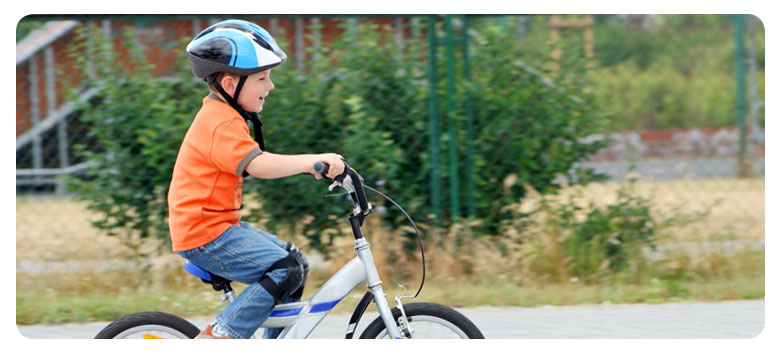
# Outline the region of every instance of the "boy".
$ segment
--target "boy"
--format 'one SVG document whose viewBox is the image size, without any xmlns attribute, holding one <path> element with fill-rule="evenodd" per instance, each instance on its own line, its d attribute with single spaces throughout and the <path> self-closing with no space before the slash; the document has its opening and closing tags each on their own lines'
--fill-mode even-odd
<svg viewBox="0 0 782 355">
<path fill-rule="evenodd" d="M 177 156 L 168 198 L 170 216 L 169 224 L 174 251 L 194 264 L 226 279 L 250 285 L 214 319 L 196 338 L 249 338 L 268 317 L 275 304 L 297 301 L 306 279 L 306 261 L 298 251 L 275 237 L 240 220 L 242 178 L 249 175 L 263 179 L 273 179 L 309 172 L 319 179 L 312 167 L 321 160 L 330 166 L 327 176 L 331 178 L 343 173 L 344 165 L 338 154 L 298 155 L 277 155 L 265 151 L 257 113 L 261 112 L 267 96 L 274 87 L 270 77 L 271 69 L 285 61 L 286 56 L 266 30 L 252 23 L 240 20 L 228 20 L 210 26 L 194 38 L 186 48 L 194 75 L 209 83 L 210 92 L 187 132 Z M 264 338 L 276 338 L 282 329 L 265 329 Z M 251 137 L 245 119 L 253 122 L 255 140 Z"/>
</svg>

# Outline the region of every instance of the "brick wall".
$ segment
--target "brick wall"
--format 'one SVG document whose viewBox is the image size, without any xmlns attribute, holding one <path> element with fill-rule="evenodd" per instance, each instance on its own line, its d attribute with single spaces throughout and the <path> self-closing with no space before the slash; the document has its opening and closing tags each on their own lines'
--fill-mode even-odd
<svg viewBox="0 0 782 355">
<path fill-rule="evenodd" d="M 697 129 L 641 130 L 606 135 L 614 141 L 610 146 L 606 147 L 593 156 L 589 161 L 606 161 L 644 159 L 703 158 L 726 157 L 735 157 L 739 150 L 739 133 L 737 128 L 701 128 Z M 749 152 L 758 157 L 764 157 L 764 130 L 748 133 L 748 142 Z M 595 135 L 587 138 L 588 141 L 605 137 L 605 135 Z"/>
<path fill-rule="evenodd" d="M 149 58 L 153 58 L 156 65 L 154 74 L 164 76 L 171 75 L 184 48 L 182 40 L 186 41 L 218 19 L 197 18 L 193 19 L 158 19 L 141 18 L 137 20 L 110 20 L 110 27 L 113 39 L 114 50 L 122 54 L 120 58 L 129 53 L 119 34 L 131 27 L 136 33 L 140 43 L 146 47 L 145 53 Z M 76 70 L 73 61 L 66 54 L 70 46 L 75 44 L 76 27 L 60 37 L 51 44 L 54 54 L 57 80 L 55 85 L 57 108 L 65 102 L 67 89 L 78 86 L 82 74 Z M 309 37 L 312 31 L 308 28 L 315 19 L 309 18 L 301 18 L 304 31 L 303 35 L 302 48 L 296 48 L 296 18 L 285 17 L 276 19 L 265 18 L 261 19 L 246 18 L 270 31 L 280 42 L 284 36 L 285 50 L 289 57 L 289 62 L 295 63 L 297 51 L 303 53 L 305 63 L 308 55 L 305 50 L 314 45 Z M 30 92 L 30 58 L 16 66 L 16 136 L 18 137 L 32 127 Z M 45 63 L 43 50 L 39 50 L 34 56 L 37 62 L 38 76 L 37 90 L 39 99 L 38 106 L 40 120 L 44 119 L 48 112 L 46 96 Z M 326 45 L 335 40 L 345 29 L 340 25 L 346 18 L 320 18 L 321 30 L 320 45 Z M 359 18 L 360 22 L 380 25 L 379 30 L 393 30 L 394 18 Z M 89 23 L 101 28 L 101 21 L 80 22 L 79 27 Z M 40 33 L 40 37 L 45 39 L 47 33 Z M 403 24 L 407 24 L 410 19 L 403 19 Z M 409 36 L 409 28 L 404 33 Z M 26 43 L 34 47 L 36 43 Z"/>
</svg>

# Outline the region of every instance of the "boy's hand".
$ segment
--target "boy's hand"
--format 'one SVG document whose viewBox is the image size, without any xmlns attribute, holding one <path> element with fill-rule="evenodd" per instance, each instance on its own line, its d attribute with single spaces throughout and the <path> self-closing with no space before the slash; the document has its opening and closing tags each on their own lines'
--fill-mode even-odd
<svg viewBox="0 0 782 355">
<path fill-rule="evenodd" d="M 322 162 L 328 164 L 329 168 L 328 172 L 325 174 L 328 178 L 332 179 L 339 175 L 343 173 L 345 166 L 341 156 L 337 154 L 331 153 L 322 154 L 316 155 L 316 159 L 310 164 L 310 173 L 314 175 L 317 180 L 321 180 L 322 176 L 314 171 L 314 165 L 318 162 Z"/>
</svg>

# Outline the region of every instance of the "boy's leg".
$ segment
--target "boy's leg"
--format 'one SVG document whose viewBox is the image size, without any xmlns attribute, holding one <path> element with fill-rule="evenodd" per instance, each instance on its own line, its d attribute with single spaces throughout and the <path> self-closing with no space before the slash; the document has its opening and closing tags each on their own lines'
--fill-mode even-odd
<svg viewBox="0 0 782 355">
<path fill-rule="evenodd" d="M 281 333 L 284 329 L 285 328 L 265 328 L 264 330 L 263 339 L 274 339 L 278 338 Z M 300 301 L 300 299 L 292 297 L 282 301 L 281 303 L 287 303 L 296 302 Z"/>
<path fill-rule="evenodd" d="M 270 238 L 260 236 L 254 231 L 236 226 L 232 226 L 222 235 L 213 241 L 201 247 L 180 254 L 195 264 L 215 274 L 230 280 L 248 284 L 247 288 L 216 317 L 217 326 L 235 338 L 249 338 L 269 316 L 275 304 L 275 299 L 258 282 L 266 273 L 270 265 L 287 256 L 288 252 Z M 277 269 L 269 272 L 269 277 L 278 284 L 286 277 L 287 269 Z"/>
<path fill-rule="evenodd" d="M 260 326 L 270 315 L 275 305 L 274 297 L 269 294 L 258 282 L 252 283 L 241 293 L 221 312 L 215 318 L 216 323 L 228 332 L 232 337 L 245 339 L 250 337 L 257 331 Z M 283 269 L 277 269 L 268 274 L 276 283 L 280 283 L 285 276 L 287 271 Z"/>
<path fill-rule="evenodd" d="M 264 231 L 244 221 L 239 221 L 240 227 L 241 227 L 251 231 L 257 234 L 261 237 L 270 239 L 273 242 L 282 248 L 286 248 L 286 243 L 282 241 L 274 235 Z M 263 336 L 264 339 L 275 339 L 279 337 L 284 328 L 265 328 Z M 297 302 L 301 300 L 298 298 L 291 297 L 279 303 L 286 303 Z"/>
<path fill-rule="evenodd" d="M 279 246 L 284 249 L 286 247 L 286 243 L 282 241 L 274 235 L 264 231 L 248 223 L 243 221 L 239 221 L 239 226 L 252 232 L 255 233 L 261 237 L 270 239 L 273 242 Z"/>
</svg>

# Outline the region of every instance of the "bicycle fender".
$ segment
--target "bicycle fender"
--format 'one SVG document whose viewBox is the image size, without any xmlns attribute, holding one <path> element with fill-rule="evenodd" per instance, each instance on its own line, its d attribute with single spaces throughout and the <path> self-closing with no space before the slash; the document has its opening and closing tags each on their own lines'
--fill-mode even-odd
<svg viewBox="0 0 782 355">
<path fill-rule="evenodd" d="M 369 304 L 372 301 L 373 297 L 370 291 L 367 291 L 360 300 L 355 309 L 349 321 L 349 324 L 346 332 L 345 339 L 352 339 L 355 331 L 356 331 L 358 322 L 363 315 Z"/>
</svg>

